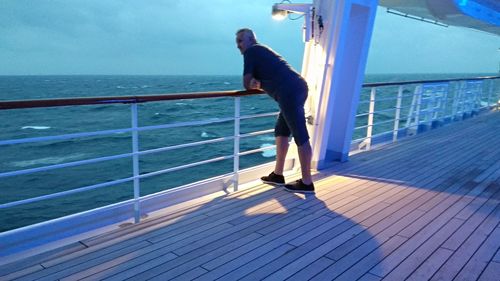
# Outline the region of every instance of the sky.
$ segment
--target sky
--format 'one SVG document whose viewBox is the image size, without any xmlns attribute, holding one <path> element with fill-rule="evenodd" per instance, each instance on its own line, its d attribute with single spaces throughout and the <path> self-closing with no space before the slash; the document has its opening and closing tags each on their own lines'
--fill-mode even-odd
<svg viewBox="0 0 500 281">
<path fill-rule="evenodd" d="M 102 74 L 187 75 L 238 75 L 242 73 L 242 57 L 235 45 L 235 31 L 242 27 L 251 27 L 256 33 L 259 41 L 270 46 L 288 60 L 293 67 L 300 71 L 304 46 L 301 31 L 303 19 L 276 21 L 271 18 L 271 6 L 277 0 L 140 0 L 0 0 L 0 75 Z M 366 71 L 371 74 L 382 73 L 496 73 L 500 66 L 500 36 L 458 27 L 442 27 L 386 13 L 385 8 L 378 8 Z"/>
</svg>

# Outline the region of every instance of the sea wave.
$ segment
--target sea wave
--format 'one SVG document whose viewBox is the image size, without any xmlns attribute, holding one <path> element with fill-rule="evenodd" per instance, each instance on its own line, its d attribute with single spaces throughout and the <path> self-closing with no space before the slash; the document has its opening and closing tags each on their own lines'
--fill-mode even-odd
<svg viewBox="0 0 500 281">
<path fill-rule="evenodd" d="M 275 137 L 273 136 L 260 136 L 257 138 L 261 141 L 267 142 L 271 141 L 273 142 L 275 141 Z"/>
<path fill-rule="evenodd" d="M 71 161 L 79 160 L 83 158 L 86 154 L 80 153 L 76 153 L 78 154 L 73 154 L 65 156 L 55 157 L 47 157 L 36 159 L 21 161 L 11 162 L 11 166 L 22 168 L 38 165 L 53 165 Z"/>
<path fill-rule="evenodd" d="M 266 158 L 275 157 L 276 155 L 276 149 L 274 148 L 272 149 L 270 149 L 262 151 L 262 156 Z M 263 148 L 274 145 L 271 143 L 265 143 L 261 145 L 260 148 Z"/>
<path fill-rule="evenodd" d="M 25 130 L 26 129 L 43 130 L 46 130 L 52 128 L 49 126 L 24 126 L 21 129 Z"/>
<path fill-rule="evenodd" d="M 217 137 L 217 135 L 216 134 L 203 131 L 200 136 L 203 138 L 210 138 Z"/>
</svg>

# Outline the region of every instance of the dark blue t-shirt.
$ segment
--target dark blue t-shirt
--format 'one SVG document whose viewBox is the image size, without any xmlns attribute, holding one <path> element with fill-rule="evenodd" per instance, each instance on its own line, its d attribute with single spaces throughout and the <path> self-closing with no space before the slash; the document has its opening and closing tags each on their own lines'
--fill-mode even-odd
<svg viewBox="0 0 500 281">
<path fill-rule="evenodd" d="M 264 90 L 275 99 L 283 91 L 285 87 L 295 85 L 298 83 L 304 83 L 304 81 L 300 75 L 278 54 L 268 47 L 260 44 L 255 44 L 247 49 L 244 53 L 244 75 L 248 74 L 252 74 L 253 77 L 261 82 L 262 89 Z"/>
</svg>

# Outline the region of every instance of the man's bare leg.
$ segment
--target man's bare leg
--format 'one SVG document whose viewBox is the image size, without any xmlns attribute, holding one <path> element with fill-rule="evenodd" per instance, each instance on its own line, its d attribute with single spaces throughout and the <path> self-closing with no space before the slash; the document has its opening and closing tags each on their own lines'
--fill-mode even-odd
<svg viewBox="0 0 500 281">
<path fill-rule="evenodd" d="M 289 146 L 288 137 L 281 136 L 277 136 L 275 137 L 276 149 L 276 162 L 275 166 L 274 173 L 278 175 L 283 175 L 284 166 L 287 153 Z"/>
<path fill-rule="evenodd" d="M 298 147 L 298 152 L 300 164 L 301 165 L 302 181 L 303 183 L 308 185 L 312 183 L 311 172 L 312 149 L 308 140 L 307 142 Z"/>
</svg>

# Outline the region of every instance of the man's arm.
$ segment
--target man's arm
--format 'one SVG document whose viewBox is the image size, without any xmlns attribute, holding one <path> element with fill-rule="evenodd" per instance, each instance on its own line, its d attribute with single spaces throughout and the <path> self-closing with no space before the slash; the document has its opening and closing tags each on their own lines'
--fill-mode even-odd
<svg viewBox="0 0 500 281">
<path fill-rule="evenodd" d="M 243 84 L 246 90 L 249 90 L 260 89 L 261 86 L 260 81 L 256 80 L 252 75 L 253 74 L 245 74 L 243 77 Z"/>
</svg>

